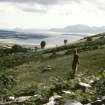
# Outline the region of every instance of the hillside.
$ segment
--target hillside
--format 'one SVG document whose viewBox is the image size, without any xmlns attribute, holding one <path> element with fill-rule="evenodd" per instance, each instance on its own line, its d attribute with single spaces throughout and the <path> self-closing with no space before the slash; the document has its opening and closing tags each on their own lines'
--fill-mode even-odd
<svg viewBox="0 0 105 105">
<path fill-rule="evenodd" d="M 40 94 L 44 97 L 40 99 L 44 101 L 38 102 L 34 101 L 38 99 L 35 98 L 33 102 L 37 102 L 33 104 L 37 105 L 41 105 L 47 101 L 48 101 L 49 96 L 53 94 L 52 93 L 50 94 L 51 89 L 54 88 L 53 93 L 57 93 L 62 95 L 63 99 L 64 102 L 68 100 L 75 99 L 80 101 L 84 99 L 97 97 L 98 91 L 96 95 L 94 92 L 95 90 L 96 92 L 95 88 L 91 88 L 93 89 L 88 92 L 93 91 L 92 96 L 88 93 L 84 93 L 80 91 L 76 91 L 72 90 L 73 85 L 74 85 L 76 80 L 68 80 L 68 78 L 70 78 L 72 70 L 71 67 L 73 58 L 73 54 L 72 53 L 74 49 L 74 48 L 78 48 L 80 59 L 80 63 L 76 79 L 78 79 L 78 75 L 82 81 L 87 82 L 88 82 L 89 78 L 95 80 L 93 79 L 98 78 L 98 77 L 100 70 L 104 70 L 105 68 L 105 63 L 104 65 L 105 59 L 105 53 L 104 55 L 105 49 L 105 33 L 90 37 L 91 38 L 93 38 L 88 40 L 85 38 L 80 41 L 80 42 L 68 45 L 55 48 L 48 49 L 35 51 L 21 52 L 16 52 L 1 56 L 0 65 L 1 63 L 0 69 L 1 67 L 0 76 L 4 78 L 3 75 L 7 76 L 7 78 L 11 77 L 12 76 L 16 83 L 13 87 L 4 89 L 2 90 L 4 91 L 0 92 L 1 96 L 28 96 L 38 94 Z M 65 90 L 64 89 L 72 91 L 75 93 L 74 97 L 71 95 L 67 95 L 61 94 L 61 90 L 61 89 Z M 29 104 L 24 104 L 27 105 L 34 105 L 31 103 Z M 21 105 L 17 103 L 12 105 Z M 44 88 L 44 86 L 46 87 L 48 88 Z"/>
<path fill-rule="evenodd" d="M 35 61 L 35 62 L 26 63 L 20 66 L 13 68 L 15 69 L 8 70 L 15 74 L 17 80 L 19 80 L 18 87 L 18 88 L 23 90 L 25 87 L 25 89 L 33 85 L 36 85 L 36 83 L 45 83 L 49 81 L 50 77 L 54 77 L 65 78 L 70 75 L 67 74 L 71 71 L 72 57 L 72 55 L 68 56 L 65 56 L 53 59 L 46 60 L 38 62 Z M 80 63 L 81 61 L 79 68 L 78 73 L 82 73 L 81 72 L 86 76 L 94 74 L 94 75 L 98 73 L 101 69 L 104 69 L 105 65 L 104 66 L 105 58 L 105 54 L 104 56 L 105 47 L 104 49 L 100 49 L 93 51 L 89 51 L 83 52 L 79 54 L 80 56 Z M 52 69 L 51 71 L 47 71 L 43 72 L 44 69 L 47 68 L 48 64 L 49 65 L 53 68 Z"/>
</svg>

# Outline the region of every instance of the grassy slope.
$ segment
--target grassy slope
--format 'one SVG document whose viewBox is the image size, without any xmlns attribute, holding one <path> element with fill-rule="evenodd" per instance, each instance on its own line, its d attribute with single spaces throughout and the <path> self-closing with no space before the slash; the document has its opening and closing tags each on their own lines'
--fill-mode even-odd
<svg viewBox="0 0 105 105">
<path fill-rule="evenodd" d="M 73 57 L 73 55 L 66 55 L 64 54 L 66 50 L 64 49 L 58 52 L 57 51 L 58 57 L 56 58 L 48 58 L 51 54 L 52 53 L 48 53 L 43 55 L 45 59 L 46 57 L 49 59 L 40 60 L 41 57 L 39 53 L 39 57 L 40 56 L 38 59 L 33 57 L 32 57 L 33 59 L 28 61 L 27 63 L 25 62 L 21 63 L 23 64 L 18 66 L 14 65 L 14 68 L 10 69 L 8 67 L 8 69 L 4 71 L 2 70 L 0 73 L 0 74 L 5 73 L 14 75 L 14 77 L 17 81 L 17 85 L 11 90 L 12 92 L 20 94 L 24 90 L 29 90 L 29 88 L 36 85 L 40 83 L 47 83 L 51 77 L 57 77 L 55 76 L 62 78 L 67 78 L 67 77 L 72 69 L 71 68 L 72 61 Z M 99 46 L 104 46 L 100 49 L 87 51 L 82 51 L 84 52 L 79 53 L 80 57 L 80 63 L 78 71 L 78 73 L 83 73 L 87 75 L 85 76 L 88 76 L 92 74 L 97 74 L 97 73 L 100 69 L 105 68 L 105 63 L 104 65 L 105 59 L 105 53 L 104 55 L 105 49 L 105 43 L 102 43 L 104 44 Z M 52 69 L 53 70 L 42 73 L 43 68 L 47 66 L 47 65 L 51 65 Z M 101 39 L 98 40 L 104 42 L 105 40 L 105 39 Z M 89 47 L 93 47 L 90 45 L 91 43 L 90 41 Z M 86 47 L 83 42 L 84 47 Z M 7 62 L 8 64 L 8 59 Z M 94 44 L 93 45 L 94 47 Z M 31 52 L 30 53 L 31 55 Z"/>
<path fill-rule="evenodd" d="M 16 91 L 14 92 L 20 91 L 25 89 L 26 90 L 31 86 L 33 86 L 37 84 L 38 83 L 47 83 L 49 80 L 49 78 L 57 76 L 57 77 L 61 77 L 62 78 L 67 77 L 68 73 L 71 71 L 72 57 L 73 59 L 72 55 L 66 56 L 67 55 L 53 59 L 50 59 L 42 61 L 26 63 L 22 65 L 18 66 L 13 69 L 9 70 L 9 72 L 12 72 L 17 80 L 18 80 L 18 83 L 16 87 L 15 86 L 13 91 Z M 81 52 L 79 55 L 80 55 L 80 63 L 78 72 L 81 73 L 81 72 L 87 75 L 92 74 L 97 74 L 97 73 L 100 69 L 105 67 L 105 63 L 104 65 L 105 60 L 105 56 L 104 51 L 105 53 L 105 48 L 101 49 L 99 49 L 92 51 Z M 41 73 L 41 72 L 46 65 L 51 65 L 53 69 L 50 71 L 43 73 Z"/>
</svg>

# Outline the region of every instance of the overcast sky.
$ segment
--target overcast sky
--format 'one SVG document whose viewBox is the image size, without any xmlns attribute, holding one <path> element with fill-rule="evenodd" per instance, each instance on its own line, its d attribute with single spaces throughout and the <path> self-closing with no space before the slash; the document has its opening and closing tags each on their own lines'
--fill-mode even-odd
<svg viewBox="0 0 105 105">
<path fill-rule="evenodd" d="M 57 28 L 61 28 L 69 25 L 80 24 L 85 24 L 91 26 L 105 26 L 105 1 L 103 0 L 0 0 L 0 28 L 31 28 L 29 29 L 38 28 L 42 29 Z"/>
</svg>

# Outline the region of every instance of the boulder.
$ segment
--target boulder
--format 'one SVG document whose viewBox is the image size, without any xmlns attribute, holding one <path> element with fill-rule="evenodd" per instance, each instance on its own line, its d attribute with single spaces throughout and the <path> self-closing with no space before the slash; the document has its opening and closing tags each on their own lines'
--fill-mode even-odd
<svg viewBox="0 0 105 105">
<path fill-rule="evenodd" d="M 69 101 L 64 104 L 65 105 L 84 105 L 80 103 L 81 102 L 75 101 Z"/>
<path fill-rule="evenodd" d="M 49 99 L 49 102 L 45 104 L 42 105 L 56 105 L 56 100 L 58 100 L 62 97 L 59 95 L 53 95 L 55 96 L 51 96 Z"/>
<path fill-rule="evenodd" d="M 18 97 L 16 98 L 16 102 L 23 102 L 28 100 L 33 97 L 31 96 L 21 96 L 23 97 Z"/>
</svg>

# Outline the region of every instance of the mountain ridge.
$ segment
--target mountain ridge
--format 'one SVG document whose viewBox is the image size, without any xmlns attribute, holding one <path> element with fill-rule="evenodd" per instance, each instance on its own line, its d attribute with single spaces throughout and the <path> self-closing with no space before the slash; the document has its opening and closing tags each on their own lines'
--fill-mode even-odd
<svg viewBox="0 0 105 105">
<path fill-rule="evenodd" d="M 105 32 L 105 26 L 98 27 L 94 26 L 91 27 L 86 25 L 80 24 L 76 24 L 78 25 L 73 25 L 67 26 L 63 28 L 54 28 L 50 29 L 50 31 L 59 32 L 64 32 L 77 33 L 100 33 Z"/>
</svg>

